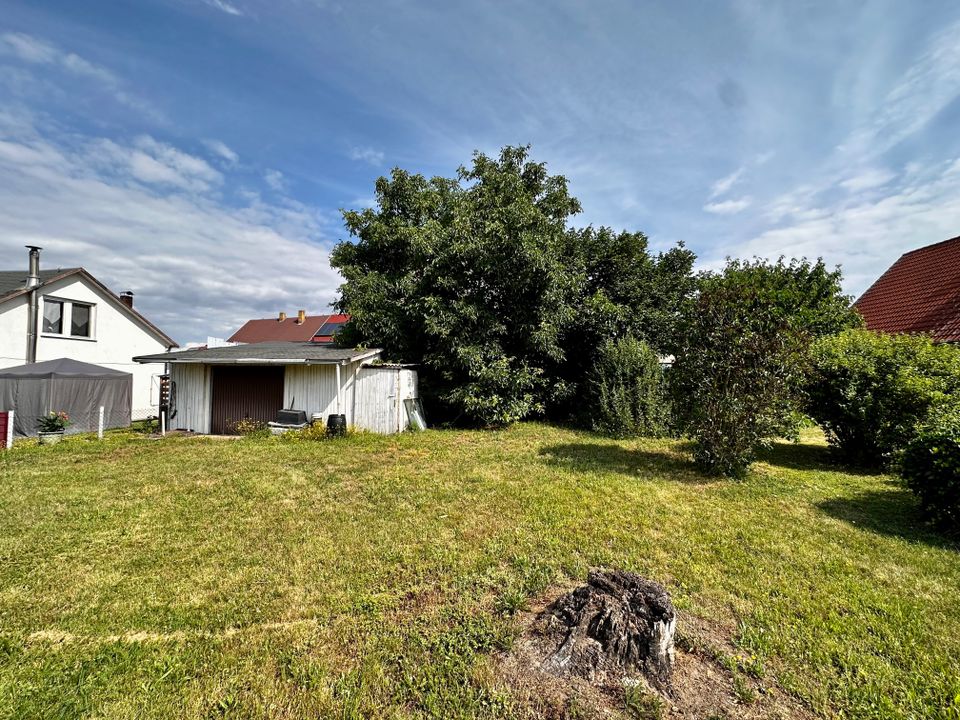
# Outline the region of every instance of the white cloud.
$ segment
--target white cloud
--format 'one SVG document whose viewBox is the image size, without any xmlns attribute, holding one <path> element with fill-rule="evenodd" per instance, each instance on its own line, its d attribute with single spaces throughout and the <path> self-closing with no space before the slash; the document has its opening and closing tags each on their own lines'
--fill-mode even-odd
<svg viewBox="0 0 960 720">
<path fill-rule="evenodd" d="M 233 16 L 242 16 L 243 12 L 234 5 L 223 0 L 203 0 L 204 3 L 211 7 Z"/>
<path fill-rule="evenodd" d="M 789 207 L 790 225 L 769 229 L 734 249 L 736 255 L 770 257 L 823 257 L 831 264 L 840 264 L 844 271 L 846 288 L 853 294 L 859 294 L 905 251 L 957 236 L 960 231 L 960 173 L 954 170 L 960 167 L 959 158 L 950 160 L 933 169 L 895 185 L 871 185 L 859 194 L 852 193 L 827 204 L 817 194 L 795 192 L 774 201 L 783 208 Z"/>
<path fill-rule="evenodd" d="M 95 138 L 82 141 L 51 136 L 42 127 L 32 134 L 22 126 L 22 118 L 11 124 L 16 134 L 0 123 L 0 196 L 0 255 L 8 267 L 25 263 L 23 244 L 44 246 L 42 260 L 48 267 L 82 265 L 113 288 L 137 291 L 138 307 L 155 323 L 181 341 L 229 334 L 248 318 L 269 316 L 279 309 L 301 306 L 315 312 L 326 311 L 340 281 L 330 266 L 324 215 L 285 197 L 270 205 L 253 196 L 241 207 L 228 206 L 214 193 L 195 192 L 194 188 L 215 185 L 216 172 L 195 157 L 145 136 L 128 145 Z"/>
<path fill-rule="evenodd" d="M 54 45 L 24 33 L 8 33 L 0 34 L 0 54 L 11 56 L 31 65 L 40 65 L 57 68 L 71 75 L 93 81 L 106 90 L 120 103 L 156 121 L 162 120 L 162 115 L 153 105 L 125 90 L 122 82 L 110 71 L 85 59 L 74 53 L 62 51 Z"/>
<path fill-rule="evenodd" d="M 740 180 L 746 170 L 742 167 L 729 175 L 716 181 L 711 187 L 711 191 L 709 197 L 711 200 L 720 196 L 726 193 Z"/>
<path fill-rule="evenodd" d="M 843 153 L 860 156 L 873 156 L 880 155 L 923 128 L 960 95 L 960 43 L 956 42 L 960 34 L 960 22 L 947 26 L 928 44 L 927 48 L 907 70 L 887 94 L 868 123 L 856 130 L 840 148 Z"/>
<path fill-rule="evenodd" d="M 148 136 L 144 135 L 137 138 L 132 145 L 123 145 L 110 140 L 100 139 L 89 146 L 87 156 L 90 166 L 104 171 L 108 170 L 119 178 L 133 179 L 143 183 L 161 185 L 204 193 L 223 182 L 223 175 L 202 159 L 188 154 Z"/>
<path fill-rule="evenodd" d="M 840 182 L 840 186 L 852 192 L 856 192 L 867 189 L 879 187 L 885 185 L 895 178 L 896 174 L 888 170 L 882 169 L 867 169 Z"/>
<path fill-rule="evenodd" d="M 752 199 L 749 195 L 738 199 L 709 203 L 703 207 L 703 210 L 710 213 L 721 215 L 729 215 L 738 213 L 744 210 L 752 204 Z"/>
<path fill-rule="evenodd" d="M 203 141 L 209 150 L 229 165 L 235 165 L 239 160 L 239 155 L 223 142 L 215 139 Z"/>
<path fill-rule="evenodd" d="M 56 62 L 60 55 L 55 47 L 29 35 L 21 33 L 9 33 L 0 34 L 0 53 L 16 56 L 21 60 L 31 63 L 46 64 Z"/>
<path fill-rule="evenodd" d="M 264 180 L 270 188 L 276 192 L 285 192 L 287 185 L 286 180 L 283 174 L 279 171 L 270 169 L 264 173 Z"/>
<path fill-rule="evenodd" d="M 350 152 L 350 158 L 356 161 L 362 161 L 374 166 L 381 166 L 385 158 L 385 154 L 370 147 L 353 147 Z"/>
</svg>

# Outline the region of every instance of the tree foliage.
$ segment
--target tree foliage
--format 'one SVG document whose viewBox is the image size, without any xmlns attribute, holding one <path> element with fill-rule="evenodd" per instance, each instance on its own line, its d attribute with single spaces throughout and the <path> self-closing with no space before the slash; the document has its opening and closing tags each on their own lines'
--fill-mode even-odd
<svg viewBox="0 0 960 720">
<path fill-rule="evenodd" d="M 900 472 L 908 487 L 918 497 L 922 510 L 928 519 L 947 532 L 956 535 L 960 535 L 960 408 L 955 405 L 934 411 L 906 446 L 900 465 Z"/>
<path fill-rule="evenodd" d="M 570 273 L 579 278 L 575 320 L 563 334 L 561 342 L 565 350 L 564 360 L 551 372 L 557 379 L 557 387 L 566 392 L 556 394 L 550 412 L 555 419 L 580 419 L 591 425 L 590 415 L 596 412 L 596 393 L 592 393 L 584 382 L 597 362 L 602 362 L 601 354 L 607 342 L 627 338 L 639 339 L 661 355 L 669 354 L 676 343 L 677 323 L 682 306 L 693 295 L 697 282 L 693 272 L 694 254 L 681 244 L 657 255 L 649 252 L 647 236 L 640 232 L 616 232 L 606 227 L 589 227 L 568 232 Z"/>
<path fill-rule="evenodd" d="M 422 364 L 424 392 L 449 419 L 459 418 L 485 425 L 505 424 L 542 410 L 552 388 L 544 369 L 562 360 L 561 331 L 571 322 L 579 278 L 570 274 L 565 258 L 568 218 L 581 210 L 562 176 L 548 175 L 545 164 L 529 161 L 527 148 L 506 147 L 496 159 L 476 152 L 471 168 L 460 168 L 457 179 L 427 178 L 397 169 L 376 183 L 377 209 L 343 212 L 347 228 L 357 241 L 337 244 L 330 263 L 344 275 L 338 307 L 352 316 L 343 339 L 385 348 L 393 359 Z"/>
<path fill-rule="evenodd" d="M 824 429 L 830 442 L 848 462 L 868 467 L 881 467 L 891 462 L 916 434 L 917 429 L 933 410 L 960 400 L 960 349 L 947 345 L 937 345 L 925 336 L 880 334 L 864 330 L 851 330 L 818 341 L 812 349 L 812 367 L 807 383 L 807 411 Z"/>
<path fill-rule="evenodd" d="M 589 422 L 592 429 L 614 437 L 649 436 L 661 436 L 667 432 L 669 420 L 669 401 L 666 390 L 666 383 L 658 356 L 645 342 L 629 336 L 609 341 L 601 345 L 585 382 L 586 406 L 589 412 Z"/>
<path fill-rule="evenodd" d="M 762 261 L 729 261 L 722 273 L 704 275 L 697 298 L 686 307 L 676 362 L 670 374 L 680 426 L 693 438 L 695 461 L 707 472 L 732 476 L 744 475 L 758 448 L 773 438 L 794 433 L 810 338 L 859 323 L 856 315 L 849 310 L 849 300 L 841 292 L 839 271 L 828 271 L 822 262 L 792 261 L 787 264 L 782 259 L 774 264 Z"/>
<path fill-rule="evenodd" d="M 573 407 L 584 397 L 583 379 L 602 343 L 632 334 L 659 349 L 670 343 L 680 306 L 693 289 L 693 254 L 681 247 L 652 257 L 643 233 L 615 233 L 607 228 L 573 229 L 568 220 L 581 210 L 562 176 L 548 174 L 545 164 L 531 161 L 527 147 L 505 147 L 496 159 L 476 152 L 470 167 L 461 167 L 456 178 L 427 178 L 397 169 L 376 183 L 376 208 L 344 211 L 345 224 L 355 241 L 339 243 L 330 262 L 344 277 L 337 308 L 352 315 L 339 340 L 384 348 L 391 359 L 420 364 L 422 391 L 435 418 L 497 426 L 549 409 L 569 419 Z"/>
</svg>

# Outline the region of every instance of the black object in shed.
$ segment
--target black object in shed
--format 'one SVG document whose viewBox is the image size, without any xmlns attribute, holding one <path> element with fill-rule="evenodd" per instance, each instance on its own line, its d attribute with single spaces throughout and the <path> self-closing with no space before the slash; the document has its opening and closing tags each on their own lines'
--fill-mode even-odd
<svg viewBox="0 0 960 720">
<path fill-rule="evenodd" d="M 104 407 L 104 428 L 127 427 L 131 421 L 132 387 L 132 374 L 66 358 L 0 369 L 0 409 L 15 411 L 14 434 L 21 436 L 37 435 L 39 418 L 52 411 L 65 411 L 70 417 L 71 423 L 67 428 L 68 433 L 92 432 L 98 429 L 100 407 Z"/>
</svg>

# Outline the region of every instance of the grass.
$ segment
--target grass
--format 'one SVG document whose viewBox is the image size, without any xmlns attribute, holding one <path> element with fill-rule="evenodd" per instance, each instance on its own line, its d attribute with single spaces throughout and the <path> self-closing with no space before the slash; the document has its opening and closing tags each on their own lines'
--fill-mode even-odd
<svg viewBox="0 0 960 720">
<path fill-rule="evenodd" d="M 0 717 L 437 717 L 507 717 L 523 715 L 523 709 L 495 678 L 489 657 L 513 641 L 516 611 L 552 583 L 583 577 L 591 565 L 623 566 L 665 582 L 679 607 L 728 628 L 741 655 L 739 670 L 775 680 L 824 718 L 960 718 L 960 555 L 957 548 L 919 523 L 914 502 L 891 478 L 832 467 L 822 442 L 810 432 L 802 445 L 780 445 L 767 454 L 744 483 L 707 479 L 691 469 L 681 445 L 669 440 L 614 441 L 535 423 L 499 432 L 433 431 L 389 437 L 362 435 L 329 442 L 282 443 L 269 439 L 224 440 L 170 437 L 159 442 L 134 433 L 110 433 L 102 442 L 80 436 L 43 449 L 23 443 L 0 459 Z"/>
</svg>

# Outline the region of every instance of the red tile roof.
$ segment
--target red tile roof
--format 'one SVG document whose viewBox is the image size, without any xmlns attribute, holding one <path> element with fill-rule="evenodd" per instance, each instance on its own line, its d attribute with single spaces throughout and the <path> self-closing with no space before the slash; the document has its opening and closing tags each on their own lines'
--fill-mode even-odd
<svg viewBox="0 0 960 720">
<path fill-rule="evenodd" d="M 318 337 L 317 332 L 328 322 L 344 322 L 349 319 L 348 315 L 333 315 L 307 316 L 302 324 L 298 324 L 296 314 L 281 321 L 275 318 L 249 320 L 236 332 L 229 338 L 229 342 L 252 343 L 284 341 L 309 341 L 328 342 L 332 341 L 332 336 Z"/>
<path fill-rule="evenodd" d="M 890 333 L 930 333 L 935 340 L 946 342 L 960 342 L 960 236 L 906 253 L 877 280 L 856 302 L 855 306 L 864 318 L 868 329 Z"/>
</svg>

